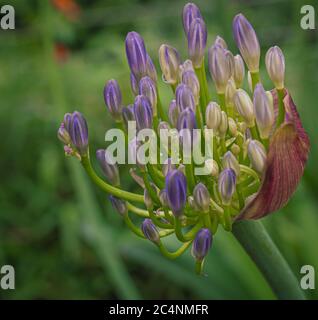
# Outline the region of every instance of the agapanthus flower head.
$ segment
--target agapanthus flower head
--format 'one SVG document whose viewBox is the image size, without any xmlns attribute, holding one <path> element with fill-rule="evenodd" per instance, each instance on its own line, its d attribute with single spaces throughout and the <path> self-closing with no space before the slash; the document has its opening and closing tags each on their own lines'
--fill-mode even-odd
<svg viewBox="0 0 318 320">
<path fill-rule="evenodd" d="M 188 56 L 182 63 L 177 48 L 164 44 L 158 50 L 163 82 L 172 89 L 169 100 L 160 98 L 161 87 L 154 64 L 146 50 L 145 43 L 137 32 L 129 32 L 126 39 L 126 50 L 134 99 L 124 108 L 118 83 L 112 79 L 106 85 L 104 95 L 108 110 L 117 123 L 116 127 L 126 129 L 117 140 L 120 146 L 128 149 L 123 158 L 128 160 L 130 177 L 143 192 L 135 193 L 122 190 L 117 166 L 109 155 L 115 153 L 100 149 L 95 154 L 106 179 L 99 178 L 92 167 L 88 147 L 88 131 L 85 118 L 80 112 L 66 113 L 58 131 L 58 137 L 64 145 L 65 154 L 79 159 L 92 180 L 105 191 L 111 195 L 110 200 L 114 209 L 122 215 L 125 222 L 134 233 L 155 243 L 164 255 L 173 258 L 182 253 L 192 244 L 192 252 L 196 260 L 196 270 L 200 269 L 211 246 L 212 240 L 219 226 L 228 231 L 232 231 L 232 225 L 243 219 L 259 219 L 283 207 L 293 194 L 303 174 L 309 151 L 309 141 L 289 92 L 285 87 L 285 59 L 279 47 L 275 46 L 268 50 L 265 60 L 267 71 L 275 88 L 269 91 L 264 88 L 259 72 L 260 48 L 257 36 L 252 26 L 242 14 L 235 16 L 233 23 L 234 38 L 241 55 L 232 56 L 224 39 L 218 35 L 208 53 L 210 73 L 216 87 L 217 95 L 210 94 L 205 69 L 204 58 L 207 35 L 206 25 L 197 6 L 191 3 L 185 6 L 182 17 L 188 45 Z M 168 252 L 160 238 L 174 234 L 183 244 L 175 253 Z M 135 225 L 139 219 L 129 219 L 132 212 L 145 219 L 140 228 Z M 242 87 L 246 77 L 243 59 L 248 66 L 247 81 L 250 90 L 245 91 Z M 134 126 L 129 121 L 136 121 L 136 136 L 130 136 Z"/>
</svg>

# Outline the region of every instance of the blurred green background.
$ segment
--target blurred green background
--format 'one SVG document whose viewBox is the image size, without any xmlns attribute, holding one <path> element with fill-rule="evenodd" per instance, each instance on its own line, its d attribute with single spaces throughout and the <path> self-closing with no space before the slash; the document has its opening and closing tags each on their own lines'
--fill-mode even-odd
<svg viewBox="0 0 318 320">
<path fill-rule="evenodd" d="M 0 3 L 14 5 L 16 12 L 16 31 L 0 31 L 0 175 L 0 265 L 12 264 L 16 271 L 16 290 L 8 291 L 0 290 L 0 297 L 8 299 L 83 299 L 137 298 L 249 299 L 274 299 L 273 294 L 260 273 L 230 233 L 218 232 L 205 267 L 208 277 L 197 277 L 193 271 L 193 260 L 189 252 L 174 262 L 163 258 L 151 243 L 140 240 L 128 231 L 117 214 L 113 212 L 106 196 L 89 181 L 77 160 L 64 158 L 63 149 L 55 135 L 64 113 L 76 109 L 84 113 L 88 121 L 92 154 L 97 148 L 104 147 L 104 131 L 113 125 L 104 105 L 102 92 L 106 79 L 117 78 L 125 94 L 125 104 L 131 101 L 128 66 L 125 59 L 124 40 L 127 32 L 133 30 L 140 32 L 145 40 L 147 48 L 159 71 L 157 52 L 161 43 L 169 43 L 180 50 L 182 57 L 186 59 L 186 45 L 181 20 L 181 13 L 185 1 L 147 0 L 15 1 L 7 0 Z M 262 45 L 262 69 L 264 54 L 271 45 L 278 44 L 285 53 L 287 68 L 286 83 L 298 107 L 304 126 L 311 137 L 312 149 L 305 175 L 294 197 L 282 211 L 263 220 L 269 232 L 299 278 L 301 265 L 314 265 L 318 271 L 317 231 L 318 227 L 318 179 L 317 172 L 318 152 L 315 139 L 318 135 L 317 117 L 318 81 L 318 30 L 306 31 L 300 28 L 300 7 L 305 4 L 314 4 L 318 21 L 317 1 L 278 0 L 248 1 L 197 0 L 207 24 L 209 32 L 208 41 L 209 47 L 217 34 L 223 36 L 236 54 L 231 32 L 231 21 L 236 13 L 243 12 L 255 27 Z M 170 89 L 160 84 L 163 102 L 167 103 L 171 97 Z M 132 189 L 134 185 L 126 170 L 122 176 L 126 189 Z M 318 289 L 305 292 L 312 299 L 318 299 Z M 263 71 L 264 82 L 269 90 L 268 78 Z M 172 240 L 168 244 L 172 250 L 177 244 Z"/>
</svg>

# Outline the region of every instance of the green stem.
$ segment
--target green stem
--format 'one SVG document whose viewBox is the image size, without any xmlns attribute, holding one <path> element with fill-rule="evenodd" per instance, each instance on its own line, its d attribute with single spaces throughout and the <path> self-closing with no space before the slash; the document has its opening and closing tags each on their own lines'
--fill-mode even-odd
<svg viewBox="0 0 318 320">
<path fill-rule="evenodd" d="M 282 123 L 284 122 L 285 116 L 285 109 L 283 100 L 285 95 L 284 89 L 277 89 L 278 99 L 278 104 L 279 108 L 278 110 L 277 127 Z"/>
<path fill-rule="evenodd" d="M 199 81 L 200 87 L 200 102 L 201 112 L 204 119 L 205 117 L 205 110 L 208 103 L 210 99 L 209 97 L 208 86 L 206 76 L 205 67 L 204 62 L 202 62 L 202 66 L 200 68 L 196 68 L 195 71 Z"/>
<path fill-rule="evenodd" d="M 189 241 L 189 242 L 184 243 L 179 249 L 174 252 L 169 252 L 164 246 L 161 242 L 158 245 L 160 252 L 166 257 L 170 259 L 175 259 L 182 255 L 185 252 L 192 242 L 193 241 Z"/>
<path fill-rule="evenodd" d="M 268 234 L 262 223 L 258 221 L 240 221 L 233 224 L 233 234 L 241 244 L 245 250 L 250 256 L 260 270 L 279 299 L 301 300 L 305 298 L 304 294 L 300 288 L 299 283 L 286 261 Z"/>
<path fill-rule="evenodd" d="M 84 168 L 89 176 L 97 186 L 98 186 L 104 191 L 115 196 L 124 200 L 144 203 L 144 196 L 122 190 L 112 186 L 103 181 L 101 178 L 99 178 L 92 167 L 88 156 L 82 156 L 81 162 Z"/>
<path fill-rule="evenodd" d="M 256 84 L 260 82 L 260 77 L 259 72 L 251 72 L 252 86 L 253 92 L 255 88 L 255 86 L 258 85 Z"/>
<path fill-rule="evenodd" d="M 219 105 L 220 103 L 221 110 L 226 111 L 224 112 L 228 113 L 227 111 L 225 99 L 225 95 L 224 93 L 220 93 L 219 95 L 218 93 Z"/>
<path fill-rule="evenodd" d="M 159 92 L 157 89 L 157 105 L 159 116 L 163 121 L 168 121 L 168 119 L 163 109 L 163 107 L 160 99 Z"/>
</svg>

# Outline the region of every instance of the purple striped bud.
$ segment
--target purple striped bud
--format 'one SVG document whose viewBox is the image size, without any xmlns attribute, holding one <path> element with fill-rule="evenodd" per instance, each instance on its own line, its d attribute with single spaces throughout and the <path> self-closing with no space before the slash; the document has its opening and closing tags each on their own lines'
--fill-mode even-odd
<svg viewBox="0 0 318 320">
<path fill-rule="evenodd" d="M 250 71 L 254 73 L 259 71 L 260 51 L 260 47 L 258 39 L 256 34 L 252 26 L 246 18 L 241 13 L 235 16 L 233 23 L 233 29 L 234 37 L 236 44 L 239 49 L 242 56 Z"/>
<path fill-rule="evenodd" d="M 207 126 L 209 129 L 218 130 L 221 120 L 221 109 L 219 105 L 215 102 L 210 102 L 207 107 L 206 110 L 206 122 Z"/>
<path fill-rule="evenodd" d="M 88 129 L 86 120 L 80 112 L 75 111 L 72 115 L 70 125 L 70 129 L 69 133 L 71 138 L 72 143 L 76 148 L 78 152 L 80 155 L 84 155 L 87 153 L 88 147 Z"/>
<path fill-rule="evenodd" d="M 124 126 L 125 124 L 126 129 L 128 129 L 128 123 L 129 121 L 133 121 L 135 120 L 134 109 L 134 105 L 130 105 L 126 107 L 123 107 L 122 111 L 122 115 Z"/>
<path fill-rule="evenodd" d="M 227 44 L 223 38 L 219 36 L 217 36 L 214 42 L 214 45 L 218 45 L 218 46 L 222 47 L 222 48 L 227 50 L 228 48 Z"/>
<path fill-rule="evenodd" d="M 193 111 L 191 108 L 186 108 L 186 109 L 182 111 L 179 115 L 177 125 L 178 132 L 179 131 L 183 129 L 188 129 L 192 131 L 192 130 L 197 128 L 197 126 L 194 112 Z"/>
<path fill-rule="evenodd" d="M 71 139 L 69 134 L 65 127 L 65 124 L 63 123 L 61 123 L 60 128 L 59 126 L 57 137 L 58 135 L 58 139 L 66 145 L 70 144 L 71 143 Z"/>
<path fill-rule="evenodd" d="M 64 126 L 68 133 L 70 133 L 71 123 L 72 114 L 71 113 L 67 113 L 64 115 L 63 124 L 64 122 Z"/>
<path fill-rule="evenodd" d="M 141 79 L 139 85 L 139 94 L 144 96 L 148 98 L 150 102 L 152 107 L 153 113 L 155 116 L 157 113 L 157 93 L 156 86 L 152 79 L 150 77 L 146 76 Z"/>
<path fill-rule="evenodd" d="M 139 130 L 152 127 L 152 122 L 153 120 L 152 115 L 153 115 L 152 111 L 151 104 L 148 98 L 142 95 L 138 95 L 135 99 L 134 107 L 134 111 L 136 123 L 137 130 L 139 131 Z"/>
<path fill-rule="evenodd" d="M 153 81 L 155 83 L 157 83 L 157 72 L 153 62 L 149 55 L 147 53 L 147 68 L 146 75 L 150 77 Z"/>
<path fill-rule="evenodd" d="M 220 124 L 218 130 L 219 136 L 222 138 L 224 138 L 228 129 L 228 119 L 227 114 L 223 111 L 221 111 L 221 119 Z"/>
<path fill-rule="evenodd" d="M 250 140 L 248 146 L 248 150 L 247 150 L 249 158 L 253 168 L 259 173 L 262 174 L 264 170 L 267 156 L 266 155 L 266 150 L 265 148 L 259 141 L 255 140 Z"/>
<path fill-rule="evenodd" d="M 194 97 L 195 103 L 197 105 L 198 105 L 200 96 L 200 85 L 197 77 L 194 71 L 190 70 L 188 70 L 182 74 L 182 82 L 190 88 Z"/>
<path fill-rule="evenodd" d="M 163 81 L 169 84 L 176 84 L 178 80 L 178 74 L 179 66 L 181 62 L 180 56 L 177 50 L 171 46 L 164 44 L 160 46 L 159 51 L 159 61 L 162 72 Z"/>
<path fill-rule="evenodd" d="M 209 50 L 208 54 L 209 62 L 209 68 L 211 76 L 212 77 L 216 87 L 217 93 L 221 94 L 225 92 L 228 81 L 231 77 L 233 73 L 234 65 L 234 58 L 231 52 L 218 45 L 213 45 Z"/>
<path fill-rule="evenodd" d="M 274 113 L 273 105 L 273 101 L 265 91 L 262 84 L 258 83 L 255 88 L 254 93 L 254 97 L 253 102 L 254 106 L 254 110 L 256 121 L 260 134 L 261 138 L 264 139 L 268 138 L 269 136 L 275 120 Z"/>
<path fill-rule="evenodd" d="M 180 63 L 179 70 L 179 77 L 182 81 L 183 72 L 184 73 L 188 71 L 192 71 L 194 72 L 193 64 L 191 60 L 188 59 L 186 60 L 181 64 Z"/>
<path fill-rule="evenodd" d="M 245 74 L 245 68 L 243 60 L 241 56 L 239 55 L 235 55 L 234 58 L 234 70 L 233 75 L 236 86 L 238 88 L 242 86 Z"/>
<path fill-rule="evenodd" d="M 240 165 L 238 161 L 231 151 L 228 151 L 224 154 L 222 162 L 224 168 L 228 168 L 233 169 L 237 177 L 239 176 L 240 172 Z"/>
<path fill-rule="evenodd" d="M 204 52 L 206 48 L 207 38 L 207 29 L 203 19 L 199 18 L 195 18 L 191 23 L 190 28 L 188 34 L 188 52 L 189 56 L 192 61 L 195 68 L 199 68 L 202 64 L 204 59 Z"/>
<path fill-rule="evenodd" d="M 114 119 L 114 120 L 119 121 L 121 120 L 122 102 L 122 96 L 120 88 L 117 81 L 113 79 L 110 79 L 105 86 L 104 91 L 104 99 L 109 111 Z"/>
<path fill-rule="evenodd" d="M 201 228 L 197 233 L 195 238 L 193 242 L 192 250 L 192 254 L 195 258 L 196 260 L 201 261 L 206 257 L 212 245 L 212 235 L 209 229 L 205 228 Z"/>
<path fill-rule="evenodd" d="M 131 71 L 130 76 L 130 82 L 132 91 L 135 96 L 138 95 L 139 91 L 139 87 L 137 79 L 133 73 Z"/>
<path fill-rule="evenodd" d="M 183 214 L 183 212 L 187 199 L 187 183 L 185 175 L 181 171 L 177 170 L 171 170 L 166 177 L 165 184 L 165 188 L 167 192 L 167 197 L 170 208 L 175 216 L 179 216 Z"/>
<path fill-rule="evenodd" d="M 254 125 L 254 110 L 252 101 L 247 92 L 242 89 L 238 89 L 235 94 L 234 97 L 234 104 L 237 111 L 242 117 L 246 123 L 248 127 L 253 127 Z"/>
<path fill-rule="evenodd" d="M 177 125 L 178 117 L 179 113 L 175 98 L 170 103 L 168 112 L 169 120 L 170 122 L 173 127 L 177 127 Z"/>
<path fill-rule="evenodd" d="M 96 151 L 96 157 L 101 168 L 105 176 L 110 183 L 115 186 L 119 186 L 120 184 L 120 180 L 118 167 L 108 152 L 102 149 L 100 149 Z"/>
<path fill-rule="evenodd" d="M 129 66 L 131 71 L 135 76 L 138 79 L 147 74 L 147 60 L 148 58 L 143 38 L 136 32 L 128 32 L 125 43 L 126 49 L 126 54 Z"/>
<path fill-rule="evenodd" d="M 161 205 L 165 208 L 167 208 L 169 204 L 168 205 L 168 200 L 167 193 L 165 189 L 162 189 L 159 193 L 159 198 Z"/>
<path fill-rule="evenodd" d="M 111 202 L 113 209 L 122 216 L 125 216 L 128 212 L 128 210 L 126 202 L 121 199 L 116 197 L 112 195 L 108 197 Z"/>
<path fill-rule="evenodd" d="M 156 227 L 153 223 L 151 219 L 145 219 L 142 224 L 141 229 L 145 237 L 149 240 L 155 243 L 155 244 L 159 244 L 160 242 L 160 236 L 158 231 Z"/>
<path fill-rule="evenodd" d="M 267 71 L 272 81 L 277 89 L 282 89 L 284 88 L 285 66 L 285 59 L 282 50 L 277 46 L 275 46 L 270 48 L 266 54 L 265 60 Z"/>
<path fill-rule="evenodd" d="M 179 84 L 176 90 L 176 103 L 178 107 L 179 112 L 181 112 L 187 108 L 191 108 L 194 112 L 195 108 L 195 101 L 191 88 L 189 87 L 185 84 L 181 83 L 182 84 Z"/>
<path fill-rule="evenodd" d="M 201 13 L 199 9 L 196 5 L 192 3 L 189 3 L 185 5 L 183 9 L 183 24 L 184 30 L 186 35 L 188 35 L 190 29 L 191 23 L 192 23 L 194 19 L 199 18 L 203 19 Z"/>
<path fill-rule="evenodd" d="M 196 207 L 201 211 L 205 213 L 207 213 L 209 212 L 210 200 L 210 195 L 208 190 L 204 184 L 202 183 L 200 183 L 196 185 L 193 191 L 193 197 Z"/>
<path fill-rule="evenodd" d="M 229 205 L 230 203 L 236 188 L 236 175 L 234 170 L 230 168 L 226 168 L 220 173 L 218 183 L 218 190 L 223 204 L 225 205 Z"/>
</svg>

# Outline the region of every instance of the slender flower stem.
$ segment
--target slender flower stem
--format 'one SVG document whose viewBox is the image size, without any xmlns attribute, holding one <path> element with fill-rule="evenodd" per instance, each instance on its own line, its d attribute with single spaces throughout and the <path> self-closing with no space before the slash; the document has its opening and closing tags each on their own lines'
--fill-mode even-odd
<svg viewBox="0 0 318 320">
<path fill-rule="evenodd" d="M 225 94 L 224 93 L 220 93 L 219 95 L 218 93 L 219 104 L 221 108 L 221 110 L 225 111 L 228 114 L 226 106 L 225 98 Z"/>
<path fill-rule="evenodd" d="M 128 210 L 138 215 L 139 216 L 147 218 L 149 218 L 149 214 L 147 210 L 142 209 L 132 205 L 131 203 L 127 202 L 127 206 Z"/>
<path fill-rule="evenodd" d="M 193 242 L 191 241 L 184 243 L 179 249 L 174 252 L 169 252 L 164 246 L 161 242 L 158 245 L 159 248 L 161 253 L 166 257 L 170 259 L 175 259 L 182 255 L 187 249 L 191 244 Z"/>
<path fill-rule="evenodd" d="M 265 277 L 272 289 L 279 299 L 301 300 L 305 298 L 304 294 L 300 288 L 299 283 L 286 261 L 268 234 L 262 223 L 258 221 L 240 221 L 233 224 L 233 234 L 241 244 L 247 253 L 248 253 Z"/>
<path fill-rule="evenodd" d="M 157 107 L 159 115 L 160 118 L 164 121 L 168 121 L 168 119 L 163 109 L 163 108 L 159 94 L 158 88 L 157 90 Z"/>
<path fill-rule="evenodd" d="M 88 154 L 87 156 L 82 156 L 81 162 L 85 170 L 94 183 L 98 186 L 104 191 L 122 199 L 129 201 L 144 203 L 144 199 L 143 195 L 141 195 L 125 191 L 118 188 L 112 186 L 105 182 L 100 178 L 97 175 L 91 165 Z"/>
<path fill-rule="evenodd" d="M 251 72 L 252 86 L 253 92 L 255 88 L 255 86 L 258 85 L 256 84 L 260 82 L 260 77 L 259 72 Z"/>
<path fill-rule="evenodd" d="M 208 86 L 206 77 L 205 66 L 203 61 L 201 68 L 196 68 L 195 71 L 197 75 L 199 81 L 200 87 L 200 102 L 201 112 L 203 116 L 204 119 L 205 115 L 205 110 L 209 100 L 211 99 L 209 97 Z"/>
</svg>

